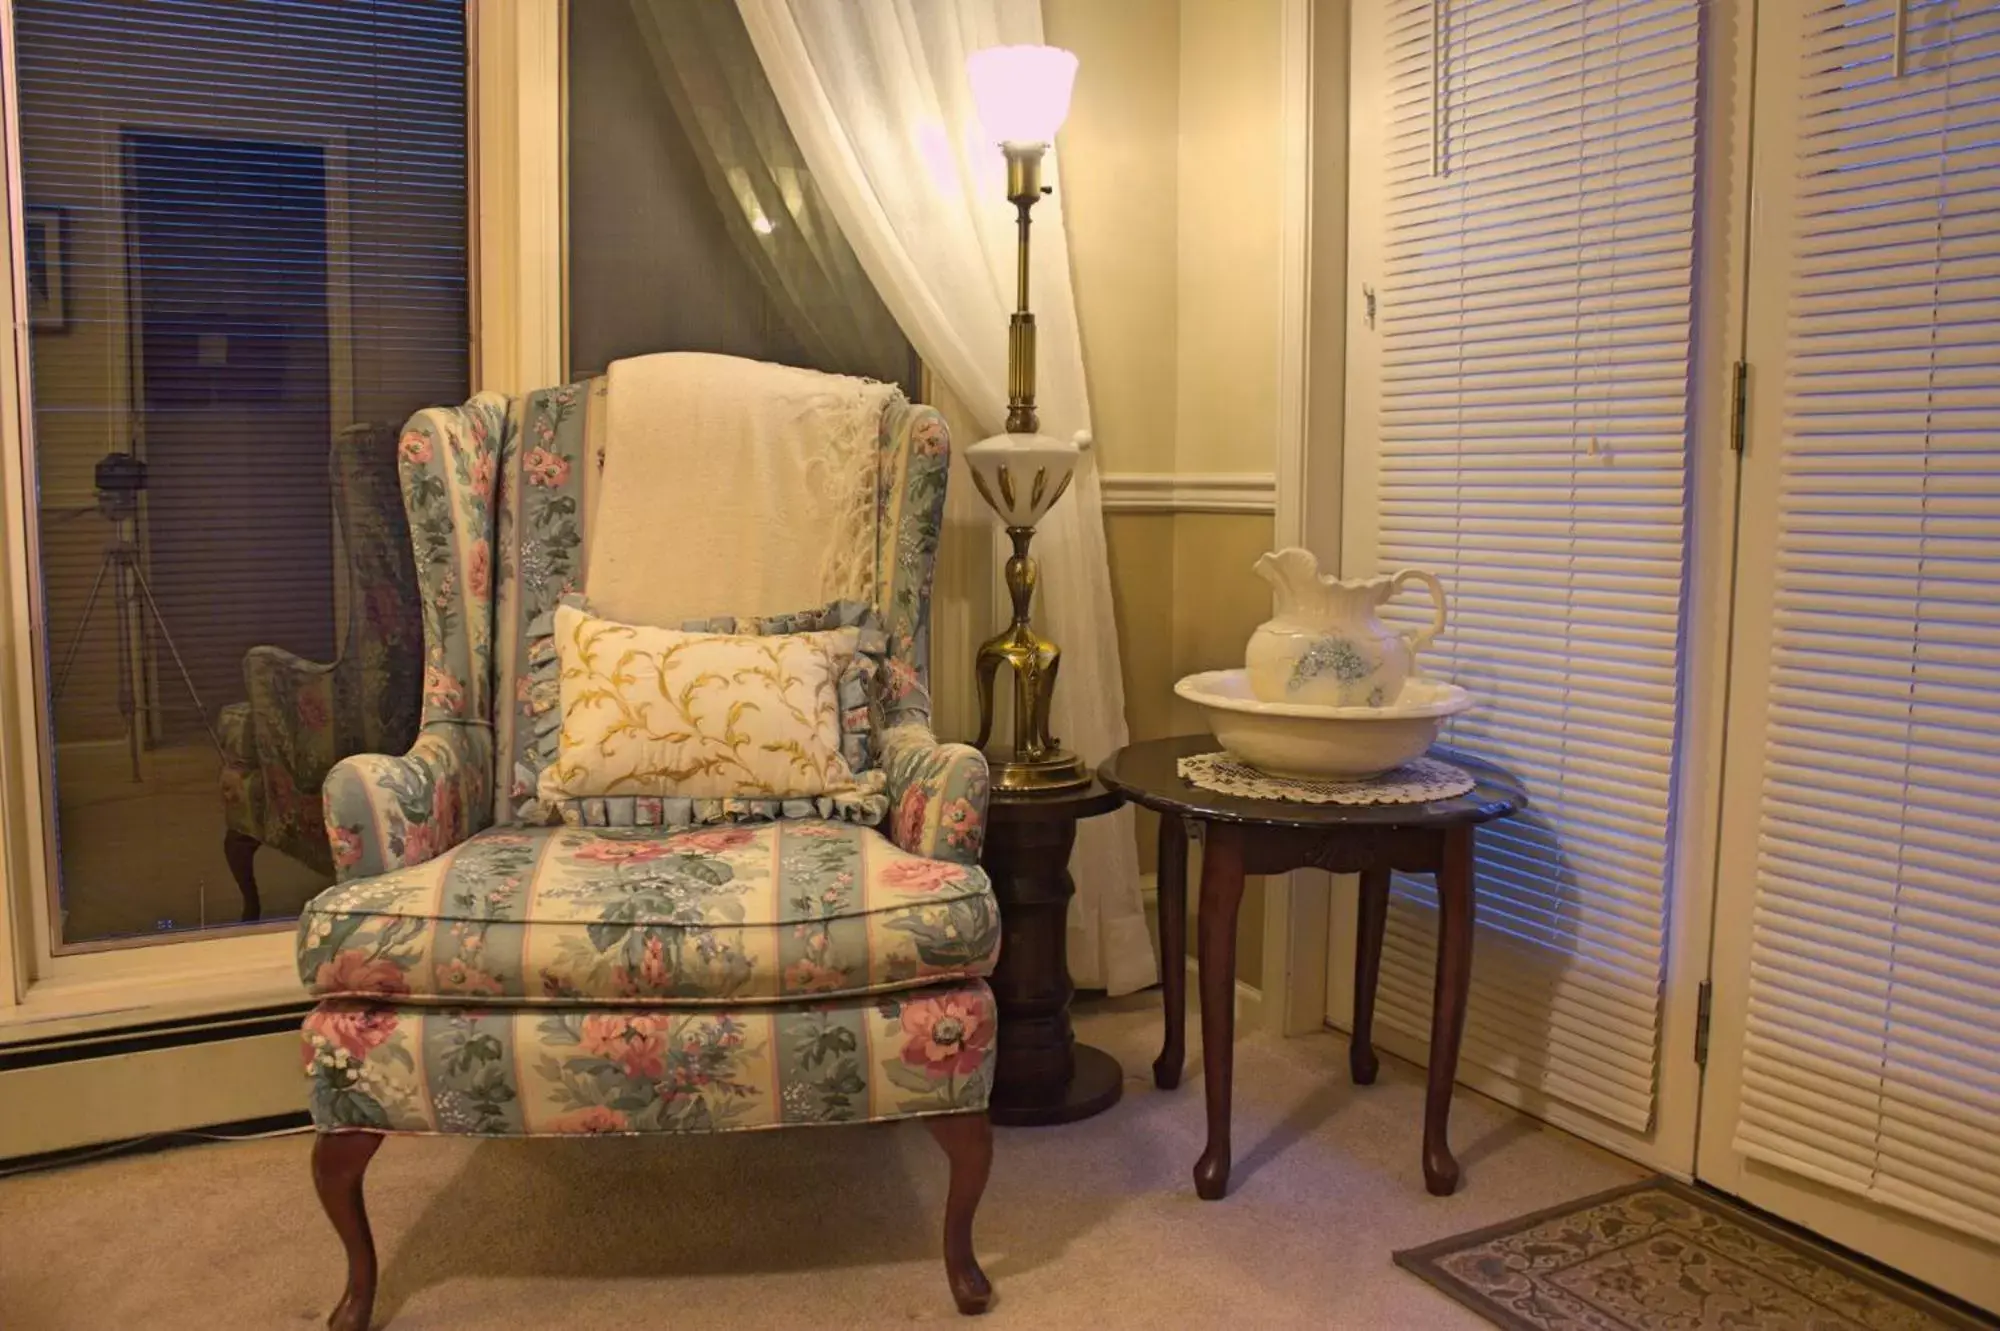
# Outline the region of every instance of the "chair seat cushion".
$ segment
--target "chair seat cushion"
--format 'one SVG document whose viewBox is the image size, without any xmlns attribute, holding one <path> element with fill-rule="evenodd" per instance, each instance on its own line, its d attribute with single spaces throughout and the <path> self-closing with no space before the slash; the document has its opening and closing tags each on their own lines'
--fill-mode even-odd
<svg viewBox="0 0 2000 1331">
<path fill-rule="evenodd" d="M 298 960 L 302 980 L 314 995 L 463 1003 L 751 1004 L 873 993 L 990 974 L 1000 945 L 999 913 L 982 869 L 906 854 L 874 828 L 835 821 L 777 821 L 672 832 L 643 828 L 508 827 L 489 829 L 427 863 L 333 886 L 308 904 L 298 922 Z"/>
<path fill-rule="evenodd" d="M 312 1112 L 318 1128 L 509 1136 L 713 1131 L 863 1121 L 981 1110 L 987 1105 L 995 1050 L 994 998 L 983 981 L 969 980 L 891 994 L 798 1004 L 695 1008 L 563 1006 L 455 1007 L 327 999 L 305 1017 L 303 1038 Z"/>
</svg>

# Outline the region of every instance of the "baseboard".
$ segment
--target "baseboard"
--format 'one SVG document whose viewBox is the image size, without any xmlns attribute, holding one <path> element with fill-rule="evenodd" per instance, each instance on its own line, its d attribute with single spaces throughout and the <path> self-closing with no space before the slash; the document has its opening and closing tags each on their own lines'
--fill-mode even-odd
<svg viewBox="0 0 2000 1331">
<path fill-rule="evenodd" d="M 247 1120 L 296 1115 L 306 1108 L 308 1084 L 300 1069 L 297 1030 L 287 1029 L 243 1037 L 164 1047 L 141 1048 L 100 1057 L 34 1063 L 0 1072 L 0 1160 L 43 1156 L 82 1147 Z"/>
</svg>

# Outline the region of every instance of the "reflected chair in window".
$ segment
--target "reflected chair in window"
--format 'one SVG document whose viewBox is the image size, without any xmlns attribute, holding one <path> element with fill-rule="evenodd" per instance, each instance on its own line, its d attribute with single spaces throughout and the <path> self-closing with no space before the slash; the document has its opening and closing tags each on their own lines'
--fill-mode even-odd
<svg viewBox="0 0 2000 1331">
<path fill-rule="evenodd" d="M 690 1133 L 923 1118 L 951 1162 L 943 1245 L 949 1285 L 962 1312 L 982 1312 L 991 1294 L 972 1252 L 971 1224 L 990 1164 L 995 1005 L 986 981 L 999 952 L 999 916 L 980 858 L 989 775 L 982 754 L 932 735 L 925 678 L 929 594 L 943 510 L 949 441 L 940 415 L 896 396 L 854 443 L 854 530 L 844 539 L 748 504 L 739 543 L 708 561 L 797 560 L 803 570 L 844 554 L 860 598 L 774 621 L 687 624 L 738 633 L 810 628 L 812 614 L 852 616 L 880 652 L 871 680 L 838 705 L 871 718 L 863 749 L 874 807 L 857 817 L 817 801 L 733 801 L 624 796 L 542 802 L 536 777 L 551 757 L 562 716 L 551 624 L 559 598 L 582 587 L 587 523 L 609 534 L 588 422 L 605 404 L 588 383 L 418 413 L 402 433 L 401 470 L 422 588 L 426 657 L 422 730 L 406 754 L 348 757 L 326 779 L 326 814 L 339 883 L 305 906 L 298 935 L 300 977 L 319 1002 L 303 1024 L 318 1194 L 348 1253 L 348 1286 L 329 1324 L 343 1331 L 368 1325 L 378 1269 L 362 1201 L 362 1174 L 385 1133 L 537 1137 Z M 780 457 L 740 412 L 720 426 L 760 463 Z M 673 578 L 678 560 L 654 547 L 643 564 Z M 662 429 L 643 449 L 690 450 Z M 732 591 L 722 573 L 703 580 L 725 605 Z"/>
<path fill-rule="evenodd" d="M 334 873 L 321 807 L 322 783 L 335 762 L 353 753 L 402 751 L 416 736 L 421 701 L 422 621 L 408 524 L 399 492 L 396 437 L 382 425 L 356 424 L 338 432 L 329 458 L 337 557 L 347 577 L 346 624 L 336 658 L 331 664 L 307 661 L 277 646 L 257 646 L 244 656 L 246 700 L 222 708 L 219 729 L 224 755 L 221 783 L 225 820 L 224 853 L 242 896 L 245 922 L 262 914 L 253 858 L 259 846 L 269 846 L 327 875 Z"/>
</svg>

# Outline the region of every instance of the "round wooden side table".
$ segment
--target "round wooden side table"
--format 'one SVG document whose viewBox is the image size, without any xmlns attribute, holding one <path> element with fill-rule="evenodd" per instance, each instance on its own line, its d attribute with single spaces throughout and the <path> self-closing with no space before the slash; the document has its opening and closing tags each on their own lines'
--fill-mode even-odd
<svg viewBox="0 0 2000 1331">
<path fill-rule="evenodd" d="M 1428 1191 L 1443 1196 L 1455 1191 L 1461 1173 L 1446 1134 L 1464 1020 L 1472 951 L 1474 835 L 1477 825 L 1513 814 L 1527 805 L 1520 783 L 1498 768 L 1440 748 L 1432 754 L 1465 769 L 1477 783 L 1467 794 L 1420 804 L 1338 805 L 1251 798 L 1207 790 L 1179 777 L 1177 759 L 1219 750 L 1214 738 L 1201 734 L 1129 745 L 1099 766 L 1098 777 L 1106 786 L 1161 814 L 1158 872 L 1165 1036 L 1154 1079 L 1162 1089 L 1178 1086 L 1184 1061 L 1185 969 L 1177 963 L 1185 949 L 1187 829 L 1191 822 L 1205 825 L 1197 944 L 1207 1125 L 1207 1145 L 1194 1170 L 1197 1194 L 1212 1201 L 1226 1194 L 1229 1172 L 1237 918 L 1246 875 L 1269 875 L 1306 867 L 1360 874 L 1350 1075 L 1355 1084 L 1371 1084 L 1377 1073 L 1371 1024 L 1393 871 L 1433 873 L 1441 907 L 1423 1134 L 1423 1170 Z"/>
<path fill-rule="evenodd" d="M 1122 1068 L 1108 1053 L 1075 1041 L 1069 1011 L 1074 992 L 1067 963 L 1067 920 L 1075 885 L 1067 868 L 1080 819 L 1108 813 L 1123 804 L 1123 798 L 1093 781 L 1088 787 L 1052 793 L 992 792 L 982 863 L 990 877 L 1001 915 L 1002 945 L 997 967 L 989 981 L 998 1009 L 998 1048 L 989 1116 L 997 1126 L 1036 1126 L 1076 1121 L 1109 1109 L 1122 1096 Z"/>
</svg>

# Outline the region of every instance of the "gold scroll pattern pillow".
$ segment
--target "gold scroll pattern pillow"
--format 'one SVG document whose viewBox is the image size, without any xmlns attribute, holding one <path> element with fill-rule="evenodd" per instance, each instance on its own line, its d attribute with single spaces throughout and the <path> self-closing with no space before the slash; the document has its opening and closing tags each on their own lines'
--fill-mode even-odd
<svg viewBox="0 0 2000 1331">
<path fill-rule="evenodd" d="M 543 800 L 620 795 L 708 798 L 804 798 L 854 790 L 855 775 L 843 754 L 839 683 L 859 644 L 856 628 L 767 636 L 708 634 L 624 624 L 564 603 L 554 613 L 554 640 L 558 658 L 560 726 L 556 758 L 540 775 L 538 793 Z"/>
</svg>

